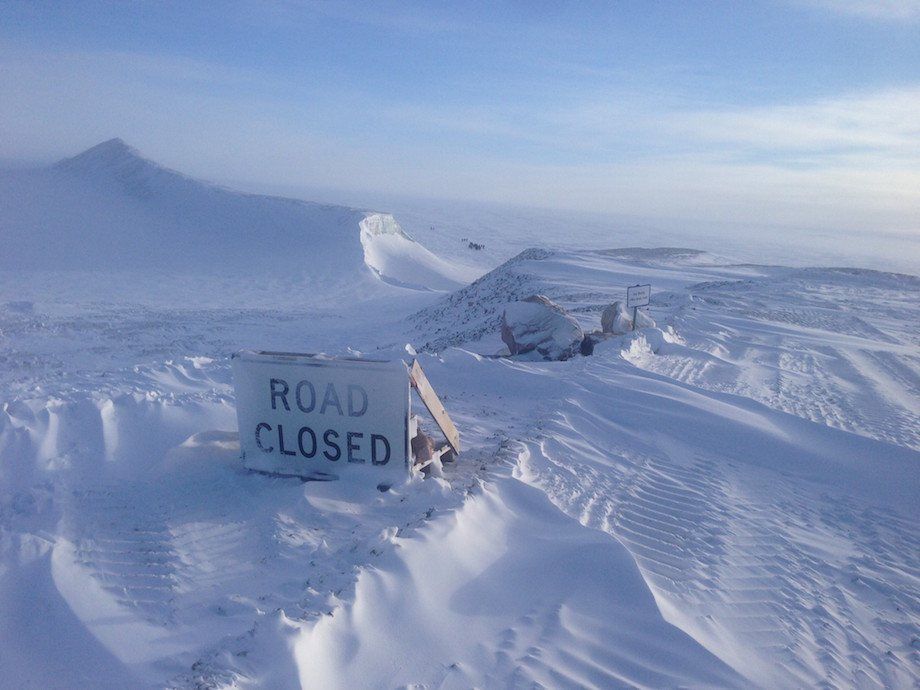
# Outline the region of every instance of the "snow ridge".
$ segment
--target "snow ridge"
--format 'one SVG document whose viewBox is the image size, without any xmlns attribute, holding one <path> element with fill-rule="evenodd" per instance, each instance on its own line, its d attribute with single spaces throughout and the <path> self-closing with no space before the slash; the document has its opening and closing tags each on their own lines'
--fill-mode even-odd
<svg viewBox="0 0 920 690">
<path fill-rule="evenodd" d="M 405 233 L 391 214 L 367 213 L 360 223 L 360 237 L 366 265 L 383 281 L 397 286 L 420 290 L 453 290 L 466 283 L 471 272 L 461 270 L 436 256 Z"/>
<path fill-rule="evenodd" d="M 352 208 L 238 192 L 192 178 L 146 159 L 120 139 L 112 139 L 48 168 L 0 173 L 0 206 L 3 210 L 0 238 L 4 246 L 0 266 L 12 270 L 36 268 L 98 271 L 151 270 L 184 273 L 232 273 L 262 278 L 293 277 L 300 280 L 305 294 L 320 295 L 351 293 L 357 298 L 367 298 L 384 285 L 419 290 L 453 290 L 473 277 L 436 256 L 402 232 L 394 217 Z"/>
</svg>

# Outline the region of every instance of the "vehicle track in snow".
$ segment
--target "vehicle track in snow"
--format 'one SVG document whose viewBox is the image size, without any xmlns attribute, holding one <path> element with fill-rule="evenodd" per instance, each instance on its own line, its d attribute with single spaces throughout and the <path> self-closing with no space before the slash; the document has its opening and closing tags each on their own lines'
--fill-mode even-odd
<svg viewBox="0 0 920 690">
<path fill-rule="evenodd" d="M 814 282 L 738 281 L 697 286 L 698 299 L 680 305 L 664 318 L 677 329 L 685 344 L 670 345 L 657 355 L 631 355 L 630 361 L 643 368 L 701 388 L 742 395 L 777 409 L 823 424 L 914 449 L 920 449 L 920 361 L 910 332 L 909 321 L 920 318 L 920 309 L 899 299 L 900 294 L 890 290 L 869 290 L 860 295 L 855 286 L 826 285 L 834 274 L 830 277 L 817 275 Z M 875 310 L 879 316 L 872 324 L 860 315 Z M 803 304 L 789 303 L 795 297 Z"/>
<path fill-rule="evenodd" d="M 179 582 L 177 571 L 178 556 L 172 545 L 172 537 L 167 522 L 167 512 L 144 501 L 138 505 L 122 487 L 112 488 L 99 487 L 75 492 L 65 514 L 71 518 L 70 537 L 75 545 L 79 565 L 103 586 L 119 605 L 131 609 L 146 621 L 158 625 L 173 625 L 176 620 L 176 598 Z"/>
<path fill-rule="evenodd" d="M 586 525 L 615 535 L 633 554 L 667 619 L 681 627 L 756 684 L 769 687 L 803 686 L 910 687 L 920 672 L 917 644 L 917 612 L 920 608 L 920 544 L 909 516 L 863 503 L 806 481 L 681 442 L 678 430 L 650 431 L 652 448 L 640 453 L 634 444 L 616 442 L 623 433 L 609 402 L 595 396 L 599 383 L 591 382 L 587 390 L 566 400 L 560 411 L 545 422 L 539 438 L 528 442 L 521 473 L 541 486 L 559 507 Z M 615 385 L 616 377 L 609 369 L 601 376 Z"/>
</svg>

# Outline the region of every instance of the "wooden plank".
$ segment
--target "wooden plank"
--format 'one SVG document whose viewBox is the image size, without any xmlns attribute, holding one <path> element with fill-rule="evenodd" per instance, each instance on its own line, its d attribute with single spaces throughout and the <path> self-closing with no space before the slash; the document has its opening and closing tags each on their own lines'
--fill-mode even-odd
<svg viewBox="0 0 920 690">
<path fill-rule="evenodd" d="M 451 446 L 446 443 L 434 451 L 432 456 L 429 460 L 415 464 L 415 469 L 422 470 L 431 465 L 436 460 L 441 460 L 443 463 L 443 455 L 453 452 Z"/>
<path fill-rule="evenodd" d="M 410 370 L 410 383 L 417 391 L 422 401 L 437 424 L 455 453 L 460 454 L 460 435 L 416 359 Z"/>
</svg>

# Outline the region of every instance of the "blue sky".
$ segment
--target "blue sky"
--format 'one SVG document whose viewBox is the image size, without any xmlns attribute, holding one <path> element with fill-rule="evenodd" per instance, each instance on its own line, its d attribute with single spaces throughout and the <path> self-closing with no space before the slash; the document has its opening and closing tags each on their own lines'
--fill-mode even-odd
<svg viewBox="0 0 920 690">
<path fill-rule="evenodd" d="M 383 3 L 35 3 L 2 2 L 0 15 L 0 158 L 46 162 L 118 135 L 157 161 L 198 176 L 261 189 L 321 188 L 467 199 L 700 220 L 769 219 L 779 224 L 920 233 L 920 0 L 747 0 L 735 2 L 643 2 Z"/>
</svg>

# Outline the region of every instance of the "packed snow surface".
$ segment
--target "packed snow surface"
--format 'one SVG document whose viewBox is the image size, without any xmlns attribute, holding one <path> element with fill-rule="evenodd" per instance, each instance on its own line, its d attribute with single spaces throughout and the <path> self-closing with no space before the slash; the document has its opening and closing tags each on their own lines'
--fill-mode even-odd
<svg viewBox="0 0 920 690">
<path fill-rule="evenodd" d="M 920 278 L 868 270 L 741 265 L 691 250 L 527 250 L 462 288 L 444 294 L 463 262 L 413 245 L 389 215 L 333 211 L 348 221 L 317 233 L 360 280 L 336 282 L 337 291 L 314 291 L 315 274 L 222 275 L 219 262 L 203 273 L 172 264 L 143 274 L 122 265 L 73 272 L 56 265 L 0 272 L 0 688 L 559 687 L 916 687 L 920 673 Z M 462 434 L 464 453 L 438 477 L 409 476 L 386 492 L 342 482 L 303 482 L 245 472 L 239 460 L 229 354 L 244 347 L 409 359 L 409 342 Z M 604 309 L 639 282 L 652 284 L 650 315 L 658 326 L 599 341 L 592 356 L 557 362 L 497 357 L 501 316 L 510 303 L 543 293 L 594 332 Z M 156 187 L 203 188 L 169 172 L 152 176 Z M 119 174 L 146 169 L 112 146 Z M 151 207 L 176 210 L 171 194 Z M 4 232 L 23 226 L 4 215 Z M 110 170 L 107 150 L 97 166 Z"/>
</svg>

